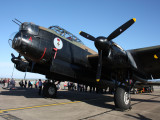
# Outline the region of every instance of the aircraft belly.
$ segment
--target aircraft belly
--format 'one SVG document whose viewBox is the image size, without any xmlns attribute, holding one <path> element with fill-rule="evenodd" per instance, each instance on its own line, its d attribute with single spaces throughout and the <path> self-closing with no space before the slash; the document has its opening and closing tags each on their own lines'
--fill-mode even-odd
<svg viewBox="0 0 160 120">
<path fill-rule="evenodd" d="M 73 77 L 75 76 L 75 70 L 77 69 L 78 71 L 79 68 L 65 61 L 59 59 L 55 59 L 52 66 L 50 71 L 52 72 L 61 74 L 66 76 Z"/>
<path fill-rule="evenodd" d="M 81 66 L 69 63 L 65 61 L 63 61 L 59 59 L 55 59 L 53 64 L 50 70 L 51 72 L 63 75 L 64 76 L 71 77 L 73 80 L 74 78 L 77 83 L 79 81 L 80 82 L 84 81 L 82 82 L 86 81 L 84 82 L 94 81 L 95 79 L 95 75 L 94 71 L 90 69 L 83 66 Z M 65 80 L 65 77 L 64 78 Z"/>
</svg>

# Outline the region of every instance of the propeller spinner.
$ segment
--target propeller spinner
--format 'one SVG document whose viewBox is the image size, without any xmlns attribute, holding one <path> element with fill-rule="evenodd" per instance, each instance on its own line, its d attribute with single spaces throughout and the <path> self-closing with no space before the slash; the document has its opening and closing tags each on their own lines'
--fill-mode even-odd
<svg viewBox="0 0 160 120">
<path fill-rule="evenodd" d="M 79 34 L 87 39 L 94 41 L 95 45 L 98 50 L 99 57 L 97 69 L 96 80 L 98 83 L 100 80 L 101 75 L 102 63 L 102 55 L 104 48 L 109 47 L 110 45 L 110 41 L 118 36 L 131 26 L 135 21 L 136 23 L 136 18 L 132 18 L 134 19 L 131 19 L 118 28 L 114 31 L 107 37 L 98 37 L 96 38 L 89 34 L 82 31 L 79 32 Z"/>
</svg>

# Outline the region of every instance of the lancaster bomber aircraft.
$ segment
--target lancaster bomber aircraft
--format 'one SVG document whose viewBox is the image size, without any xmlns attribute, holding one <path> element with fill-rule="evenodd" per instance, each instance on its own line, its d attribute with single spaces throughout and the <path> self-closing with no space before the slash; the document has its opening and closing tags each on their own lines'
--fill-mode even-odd
<svg viewBox="0 0 160 120">
<path fill-rule="evenodd" d="M 79 34 L 89 40 L 93 41 L 99 53 L 97 53 L 83 44 L 81 40 L 66 30 L 58 26 L 51 26 L 48 28 L 42 27 L 32 23 L 28 22 L 22 23 L 16 19 L 13 21 L 20 26 L 19 30 L 13 38 L 14 39 L 10 39 L 12 42 L 12 48 L 16 50 L 19 54 L 18 58 L 11 54 L 12 58 L 11 60 L 19 71 L 37 73 L 45 75 L 48 81 L 44 88 L 44 95 L 47 97 L 55 97 L 57 93 L 56 87 L 53 81 L 70 81 L 78 83 L 95 87 L 99 89 L 107 88 L 108 86 L 114 88 L 114 101 L 116 107 L 122 110 L 126 110 L 131 108 L 131 102 L 130 91 L 136 82 L 147 83 L 148 79 L 154 78 L 156 79 L 160 78 L 160 67 L 159 54 L 160 46 L 149 47 L 145 48 L 129 50 L 124 50 L 112 40 L 119 35 L 131 26 L 137 19 L 133 18 L 128 21 L 124 24 L 118 28 L 107 37 L 99 36 L 101 37 L 94 37 L 82 31 Z"/>
</svg>

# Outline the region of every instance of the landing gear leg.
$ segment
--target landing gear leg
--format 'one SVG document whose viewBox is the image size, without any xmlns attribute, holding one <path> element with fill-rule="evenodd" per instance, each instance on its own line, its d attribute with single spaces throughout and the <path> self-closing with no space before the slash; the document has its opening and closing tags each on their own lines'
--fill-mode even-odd
<svg viewBox="0 0 160 120">
<path fill-rule="evenodd" d="M 46 82 L 43 89 L 43 93 L 44 97 L 51 98 L 55 98 L 57 94 L 57 89 L 55 84 L 53 83 L 55 82 L 50 82 L 48 79 L 48 82 Z"/>
<path fill-rule="evenodd" d="M 114 95 L 114 100 L 116 107 L 117 107 L 121 110 L 123 111 L 131 108 L 130 104 L 131 102 L 130 92 L 129 92 L 128 88 L 123 86 L 121 86 L 117 87 L 117 88 Z"/>
</svg>

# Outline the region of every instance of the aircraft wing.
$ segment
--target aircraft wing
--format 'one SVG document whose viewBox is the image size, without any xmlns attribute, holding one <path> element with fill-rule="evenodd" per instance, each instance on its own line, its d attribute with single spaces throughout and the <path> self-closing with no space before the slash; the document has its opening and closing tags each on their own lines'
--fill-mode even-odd
<svg viewBox="0 0 160 120">
<path fill-rule="evenodd" d="M 160 82 L 152 82 L 150 81 L 146 83 L 145 84 L 140 82 L 137 82 L 136 85 L 145 86 L 145 85 L 152 86 L 150 85 L 156 86 L 160 86 Z"/>
<path fill-rule="evenodd" d="M 154 54 L 155 55 L 159 54 L 160 50 L 160 44 L 159 46 L 155 46 L 143 48 L 130 50 L 126 51 L 129 52 L 131 54 L 136 64 L 138 70 L 141 71 L 146 74 L 148 79 L 152 78 L 151 77 L 151 74 L 153 78 L 156 79 L 160 78 L 160 58 L 156 57 L 158 58 L 154 58 Z"/>
<path fill-rule="evenodd" d="M 156 59 L 154 57 L 155 54 L 159 54 L 160 52 L 160 45 L 156 46 L 155 46 L 143 48 L 128 50 L 126 52 L 130 53 L 133 58 L 134 61 L 138 71 L 142 71 L 141 72 L 146 74 L 147 79 L 151 79 L 151 75 L 154 79 L 159 79 L 160 77 L 160 58 Z M 87 57 L 90 64 L 95 70 L 97 69 L 98 59 L 98 54 L 94 54 L 96 55 L 88 55 Z M 104 65 L 103 63 L 102 65 Z"/>
</svg>

